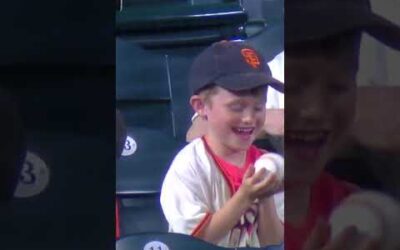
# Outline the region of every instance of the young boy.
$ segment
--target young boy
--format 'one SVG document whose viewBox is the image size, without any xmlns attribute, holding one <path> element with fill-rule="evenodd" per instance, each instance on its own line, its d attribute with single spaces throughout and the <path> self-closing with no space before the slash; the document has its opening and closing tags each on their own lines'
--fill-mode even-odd
<svg viewBox="0 0 400 250">
<path fill-rule="evenodd" d="M 265 170 L 255 173 L 253 165 L 255 161 L 263 152 L 251 145 L 264 124 L 265 115 L 266 87 L 271 86 L 282 91 L 283 84 L 271 77 L 271 73 L 262 56 L 253 48 L 243 42 L 234 42 L 222 41 L 212 45 L 202 52 L 195 60 L 190 71 L 189 82 L 193 94 L 190 99 L 191 106 L 202 118 L 207 120 L 207 131 L 203 137 L 195 139 L 178 153 L 171 165 L 163 183 L 160 200 L 164 214 L 170 226 L 170 232 L 188 234 L 224 247 L 262 246 L 280 244 L 283 240 L 283 226 L 277 214 L 273 194 L 283 188 L 274 174 L 267 175 Z"/>
<path fill-rule="evenodd" d="M 285 1 L 285 46 L 286 54 L 285 74 L 285 93 L 286 97 L 285 110 L 285 215 L 285 248 L 289 250 L 346 249 L 346 244 L 355 240 L 357 233 L 355 227 L 346 228 L 338 237 L 331 240 L 329 227 L 327 222 L 332 211 L 346 197 L 358 189 L 355 186 L 337 179 L 323 170 L 340 145 L 351 125 L 355 115 L 356 78 L 360 47 L 361 35 L 364 30 L 394 48 L 400 49 L 400 29 L 370 11 L 368 2 L 363 0 L 310 0 L 306 1 Z M 376 249 L 377 243 L 368 238 L 353 249 Z"/>
</svg>

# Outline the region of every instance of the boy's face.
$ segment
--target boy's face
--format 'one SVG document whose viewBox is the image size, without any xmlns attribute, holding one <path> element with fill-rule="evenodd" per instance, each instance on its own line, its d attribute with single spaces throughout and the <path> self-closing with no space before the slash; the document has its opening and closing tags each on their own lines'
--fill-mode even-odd
<svg viewBox="0 0 400 250">
<path fill-rule="evenodd" d="M 254 91 L 250 91 L 232 92 L 219 87 L 218 87 L 217 92 L 209 97 L 209 100 L 205 102 L 204 109 L 204 114 L 206 115 L 208 124 L 208 135 L 219 142 L 220 145 L 231 150 L 247 150 L 250 145 L 251 145 L 262 128 L 265 118 L 265 107 L 266 97 L 265 88 L 260 88 Z"/>
<path fill-rule="evenodd" d="M 348 56 L 326 57 L 316 54 L 312 55 L 292 56 L 288 52 L 285 59 L 285 97 L 285 159 L 286 165 L 285 182 L 289 187 L 293 185 L 310 185 L 317 177 L 337 147 L 353 120 L 355 106 L 356 72 L 354 65 L 349 64 Z"/>
</svg>

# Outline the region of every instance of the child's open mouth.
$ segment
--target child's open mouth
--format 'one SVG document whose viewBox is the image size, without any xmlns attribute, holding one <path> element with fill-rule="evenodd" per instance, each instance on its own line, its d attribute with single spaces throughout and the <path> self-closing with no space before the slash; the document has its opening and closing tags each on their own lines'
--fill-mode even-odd
<svg viewBox="0 0 400 250">
<path fill-rule="evenodd" d="M 287 131 L 285 135 L 285 148 L 289 149 L 293 153 L 295 154 L 296 158 L 303 160 L 309 161 L 313 161 L 317 159 L 321 152 L 322 147 L 327 143 L 329 136 L 330 132 L 326 130 L 321 130 L 317 131 Z"/>
<path fill-rule="evenodd" d="M 255 128 L 253 127 L 235 127 L 232 129 L 234 133 L 238 135 L 240 138 L 245 139 L 249 139 L 253 133 Z"/>
</svg>

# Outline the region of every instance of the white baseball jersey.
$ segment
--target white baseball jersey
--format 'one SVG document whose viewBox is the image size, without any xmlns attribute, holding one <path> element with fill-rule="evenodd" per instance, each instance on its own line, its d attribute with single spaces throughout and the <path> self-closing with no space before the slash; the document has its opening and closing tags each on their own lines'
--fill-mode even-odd
<svg viewBox="0 0 400 250">
<path fill-rule="evenodd" d="M 224 205 L 232 196 L 230 187 L 223 175 L 205 146 L 202 137 L 194 140 L 180 151 L 174 159 L 163 182 L 160 200 L 164 214 L 169 224 L 169 232 L 180 233 L 196 236 L 197 234 L 211 218 L 212 214 L 221 209 Z M 257 224 L 258 206 L 255 204 L 248 209 L 238 222 L 236 226 L 231 230 L 219 241 L 217 245 L 225 247 L 242 247 L 246 246 L 259 247 L 259 242 L 257 232 Z M 278 214 L 282 214 L 279 210 L 284 209 L 282 205 L 278 210 Z"/>
</svg>

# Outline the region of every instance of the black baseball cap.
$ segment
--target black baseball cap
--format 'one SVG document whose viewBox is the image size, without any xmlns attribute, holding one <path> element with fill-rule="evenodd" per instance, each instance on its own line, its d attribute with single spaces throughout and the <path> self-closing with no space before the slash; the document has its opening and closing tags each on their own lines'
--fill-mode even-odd
<svg viewBox="0 0 400 250">
<path fill-rule="evenodd" d="M 288 45 L 297 43 L 323 39 L 338 34 L 355 30 L 359 30 L 367 33 L 393 49 L 400 50 L 400 27 L 387 19 L 372 12 L 369 0 L 285 0 L 285 44 Z"/>
<path fill-rule="evenodd" d="M 272 77 L 271 71 L 262 55 L 255 49 L 245 42 L 241 41 L 221 41 L 213 44 L 200 53 L 193 62 L 189 75 L 189 83 L 192 94 L 197 94 L 202 89 L 212 84 L 215 84 L 225 89 L 234 91 L 247 90 L 262 86 L 270 86 L 280 92 L 284 92 L 284 84 Z"/>
</svg>

